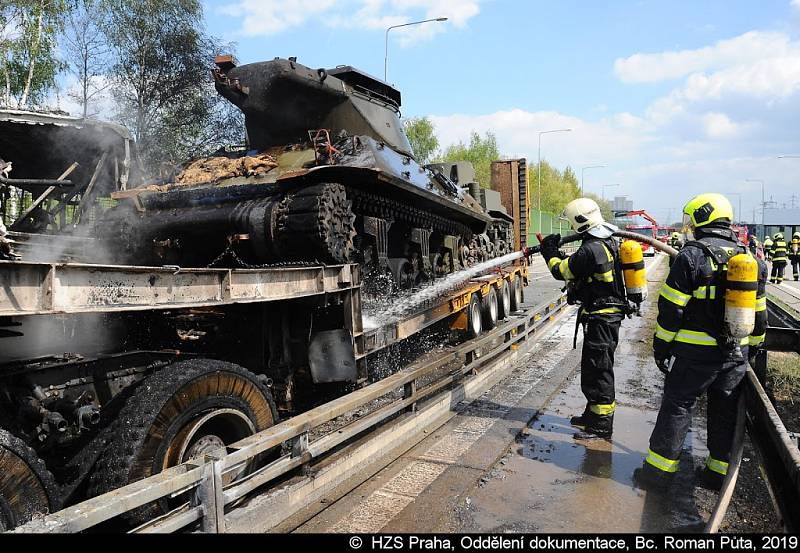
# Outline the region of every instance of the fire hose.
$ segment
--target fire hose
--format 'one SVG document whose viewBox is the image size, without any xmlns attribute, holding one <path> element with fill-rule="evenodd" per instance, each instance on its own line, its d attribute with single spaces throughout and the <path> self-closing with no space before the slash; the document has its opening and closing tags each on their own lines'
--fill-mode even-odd
<svg viewBox="0 0 800 553">
<path fill-rule="evenodd" d="M 732 448 L 732 453 L 728 471 L 723 482 L 717 502 L 711 514 L 704 530 L 705 533 L 716 533 L 726 513 L 735 489 L 742 457 L 744 444 L 745 408 L 744 395 L 742 389 L 737 406 L 737 415 Z M 663 252 L 674 258 L 678 255 L 678 250 L 654 238 L 623 230 L 616 230 L 613 235 L 618 237 L 637 241 L 651 245 L 655 249 Z M 583 234 L 575 233 L 560 238 L 559 245 L 569 244 L 583 239 Z M 532 246 L 523 250 L 526 257 L 540 252 L 542 246 Z M 543 238 L 542 234 L 536 234 L 540 242 Z"/>
</svg>

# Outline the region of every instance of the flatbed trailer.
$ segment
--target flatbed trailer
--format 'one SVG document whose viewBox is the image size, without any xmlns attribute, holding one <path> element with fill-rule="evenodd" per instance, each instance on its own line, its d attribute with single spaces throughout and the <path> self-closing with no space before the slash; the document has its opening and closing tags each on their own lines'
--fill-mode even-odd
<svg viewBox="0 0 800 553">
<path fill-rule="evenodd" d="M 519 308 L 528 267 L 516 263 L 475 278 L 380 327 L 364 329 L 362 317 L 361 274 L 358 264 L 328 266 L 312 265 L 235 269 L 160 267 L 0 261 L 0 421 L 13 455 L 2 457 L 4 470 L 19 471 L 42 498 L 27 505 L 1 505 L 7 513 L 0 529 L 22 524 L 36 512 L 51 511 L 181 465 L 278 424 L 279 414 L 298 414 L 324 399 L 368 384 L 370 356 L 440 322 L 472 339 L 495 327 Z M 197 380 L 214 389 L 192 420 L 179 421 L 150 435 L 124 428 L 135 415 L 134 430 L 163 416 L 155 397 L 165 405 L 180 399 Z M 139 465 L 148 465 L 142 473 L 116 475 L 133 464 L 129 450 L 146 446 L 156 433 L 161 446 L 144 460 L 132 455 Z M 130 520 L 137 524 L 169 510 L 166 501 L 133 515 Z M 253 458 L 235 469 L 243 474 L 258 470 Z M 265 452 L 286 440 L 278 440 L 258 451 Z M 13 486 L 3 493 L 26 494 Z M 266 397 L 260 404 L 247 394 Z"/>
</svg>

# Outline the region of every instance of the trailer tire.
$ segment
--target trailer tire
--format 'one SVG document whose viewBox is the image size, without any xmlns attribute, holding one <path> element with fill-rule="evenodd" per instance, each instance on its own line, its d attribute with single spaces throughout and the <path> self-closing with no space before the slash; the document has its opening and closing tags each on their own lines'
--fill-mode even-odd
<svg viewBox="0 0 800 553">
<path fill-rule="evenodd" d="M 520 310 L 524 300 L 523 295 L 522 284 L 520 275 L 516 274 L 513 278 L 513 282 L 511 286 L 511 300 L 510 302 L 511 312 L 515 312 Z"/>
<path fill-rule="evenodd" d="M 483 325 L 487 330 L 491 330 L 497 326 L 499 315 L 498 299 L 496 290 L 494 286 L 491 286 L 488 293 L 483 299 L 482 305 L 483 317 Z"/>
<path fill-rule="evenodd" d="M 53 476 L 47 469 L 41 458 L 21 440 L 8 432 L 0 428 L 0 533 L 32 520 L 34 515 L 52 513 L 60 508 L 60 490 Z"/>
<path fill-rule="evenodd" d="M 499 318 L 504 319 L 508 318 L 512 312 L 511 305 L 511 286 L 507 279 L 502 279 L 498 287 L 499 304 L 498 302 L 499 310 Z"/>
<path fill-rule="evenodd" d="M 467 309 L 468 322 L 467 329 L 467 334 L 468 338 L 476 338 L 480 336 L 483 330 L 481 302 L 478 294 L 472 294 Z"/>
<path fill-rule="evenodd" d="M 156 474 L 167 468 L 197 457 L 272 426 L 277 420 L 277 411 L 270 392 L 256 375 L 237 365 L 210 359 L 195 359 L 174 363 L 151 375 L 143 381 L 119 414 L 117 431 L 98 461 L 90 480 L 89 495 L 95 496 Z M 159 500 L 122 515 L 132 524 L 140 524 L 166 512 L 171 506 L 166 500 Z M 226 475 L 226 483 L 253 470 L 257 461 L 253 461 L 232 477 Z"/>
</svg>

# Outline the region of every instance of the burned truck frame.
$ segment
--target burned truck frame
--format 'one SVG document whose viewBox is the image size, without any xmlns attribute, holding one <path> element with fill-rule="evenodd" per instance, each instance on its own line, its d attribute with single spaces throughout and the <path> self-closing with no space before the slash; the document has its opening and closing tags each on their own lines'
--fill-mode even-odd
<svg viewBox="0 0 800 553">
<path fill-rule="evenodd" d="M 38 512 L 54 511 L 62 505 L 115 488 L 269 427 L 278 419 L 278 407 L 288 411 L 314 399 L 310 393 L 335 393 L 366 379 L 365 363 L 356 360 L 353 335 L 360 333 L 360 272 L 357 265 L 345 264 L 324 267 L 314 264 L 250 269 L 155 267 L 138 263 L 126 266 L 85 264 L 113 257 L 116 236 L 104 235 L 104 217 L 114 202 L 108 197 L 140 183 L 134 146 L 128 134 L 116 126 L 66 117 L 16 112 L 0 112 L 0 154 L 9 170 L 2 174 L 3 202 L 15 259 L 0 262 L 0 473 L 9 476 L 0 480 L 0 530 L 14 527 Z M 169 507 L 155 504 L 130 517 L 135 522 Z"/>
<path fill-rule="evenodd" d="M 0 479 L 0 531 L 23 523 L 32 516 L 118 487 L 228 445 L 274 424 L 280 411 L 290 412 L 367 380 L 366 355 L 459 312 L 463 329 L 480 329 L 481 312 L 508 314 L 521 296 L 523 271 L 517 267 L 467 294 L 469 307 L 445 301 L 385 332 L 364 332 L 361 321 L 361 284 L 372 296 L 386 295 L 512 250 L 511 220 L 493 193 L 475 186 L 467 166 L 421 167 L 415 160 L 399 123 L 400 92 L 350 67 L 314 71 L 290 59 L 236 67 L 232 60 L 220 58 L 215 76 L 218 91 L 244 111 L 250 143 L 247 151 L 227 151 L 188 163 L 169 180 L 145 182 L 130 134 L 114 125 L 56 115 L 0 111 L 0 191 L 9 240 L 20 259 L 0 261 L 0 473 L 12 476 Z M 159 501 L 127 515 L 135 524 L 171 509 L 171 502 Z M 254 468 L 248 464 L 232 477 Z"/>
</svg>

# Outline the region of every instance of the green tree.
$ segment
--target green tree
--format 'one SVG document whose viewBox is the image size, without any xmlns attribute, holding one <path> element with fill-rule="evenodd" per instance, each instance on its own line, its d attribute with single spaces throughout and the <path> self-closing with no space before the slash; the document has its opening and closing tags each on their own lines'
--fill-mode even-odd
<svg viewBox="0 0 800 553">
<path fill-rule="evenodd" d="M 562 172 L 545 161 L 541 161 L 541 201 L 542 211 L 557 216 L 563 211 L 565 205 L 574 199 L 582 196 L 580 189 L 579 181 L 571 167 L 567 166 Z M 531 208 L 535 210 L 538 205 L 538 197 L 539 185 L 537 167 L 535 163 L 529 167 L 528 175 L 529 189 L 529 199 Z M 594 199 L 600 207 L 604 217 L 608 221 L 613 221 L 613 214 L 610 208 L 610 204 L 592 193 L 582 195 Z M 534 228 L 539 218 L 534 218 Z M 546 231 L 549 228 L 544 225 Z"/>
<path fill-rule="evenodd" d="M 55 85 L 55 78 L 62 66 L 56 56 L 56 38 L 61 27 L 63 16 L 73 7 L 65 0 L 3 0 L 0 4 L 0 80 L 2 87 L 0 94 L 0 105 L 22 109 L 26 109 L 33 105 L 39 105 Z"/>
<path fill-rule="evenodd" d="M 243 140 L 243 127 L 240 114 L 214 91 L 209 69 L 215 55 L 224 50 L 230 52 L 232 45 L 224 45 L 204 32 L 202 4 L 197 0 L 102 0 L 97 8 L 103 13 L 101 25 L 114 58 L 111 68 L 112 88 L 118 110 L 118 119 L 132 131 L 140 151 L 151 172 L 164 165 L 173 165 L 189 157 L 206 154 L 222 145 Z"/>
<path fill-rule="evenodd" d="M 406 119 L 403 122 L 403 127 L 411 145 L 414 154 L 418 163 L 424 165 L 430 161 L 439 148 L 439 142 L 435 132 L 435 127 L 428 117 Z"/>
<path fill-rule="evenodd" d="M 461 142 L 450 146 L 434 161 L 441 162 L 470 161 L 476 172 L 476 180 L 482 187 L 489 188 L 491 179 L 491 163 L 501 158 L 495 135 L 489 131 L 482 136 L 473 131 L 468 144 Z"/>
</svg>

